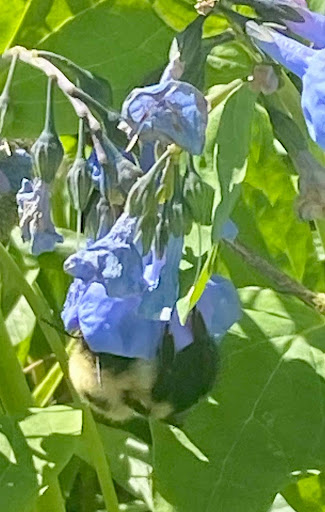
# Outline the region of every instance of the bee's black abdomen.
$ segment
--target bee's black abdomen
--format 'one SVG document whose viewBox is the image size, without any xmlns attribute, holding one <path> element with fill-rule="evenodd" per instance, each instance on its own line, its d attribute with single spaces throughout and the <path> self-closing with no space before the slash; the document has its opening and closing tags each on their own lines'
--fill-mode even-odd
<svg viewBox="0 0 325 512">
<path fill-rule="evenodd" d="M 200 313 L 194 310 L 192 318 L 193 326 L 194 342 L 176 354 L 168 362 L 164 356 L 159 369 L 157 381 L 153 390 L 153 399 L 158 402 L 161 401 L 166 401 L 171 404 L 174 413 L 179 413 L 188 409 L 209 392 L 214 384 L 217 372 L 218 360 L 218 354 L 216 345 L 208 334 Z M 171 336 L 166 334 L 164 342 L 170 344 Z"/>
</svg>

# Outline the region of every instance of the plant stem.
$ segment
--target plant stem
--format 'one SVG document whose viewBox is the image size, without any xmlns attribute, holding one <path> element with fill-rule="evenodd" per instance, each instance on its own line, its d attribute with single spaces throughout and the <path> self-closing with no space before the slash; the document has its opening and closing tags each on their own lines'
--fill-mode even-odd
<svg viewBox="0 0 325 512">
<path fill-rule="evenodd" d="M 8 108 L 10 98 L 9 93 L 10 87 L 12 82 L 13 76 L 17 61 L 18 55 L 13 55 L 11 61 L 9 70 L 5 84 L 2 92 L 0 98 L 0 133 L 1 135 L 4 123 L 5 116 Z"/>
<path fill-rule="evenodd" d="M 314 307 L 316 306 L 319 295 L 310 290 L 281 271 L 276 268 L 266 260 L 254 252 L 237 241 L 233 241 L 223 240 L 223 243 L 237 253 L 249 264 L 268 277 L 274 284 L 274 288 L 281 292 L 290 294 L 297 297 L 307 304 Z"/>
<path fill-rule="evenodd" d="M 53 102 L 53 91 L 54 87 L 53 78 L 49 76 L 48 81 L 47 88 L 46 109 L 46 113 L 44 130 L 48 132 L 54 132 L 55 128 L 54 123 Z"/>
<path fill-rule="evenodd" d="M 110 512 L 119 512 L 119 506 L 110 470 L 102 442 L 97 427 L 96 423 L 88 406 L 84 406 L 84 432 L 87 446 L 89 451 L 92 455 L 93 461 L 97 474 L 103 495 L 107 510 Z"/>
</svg>

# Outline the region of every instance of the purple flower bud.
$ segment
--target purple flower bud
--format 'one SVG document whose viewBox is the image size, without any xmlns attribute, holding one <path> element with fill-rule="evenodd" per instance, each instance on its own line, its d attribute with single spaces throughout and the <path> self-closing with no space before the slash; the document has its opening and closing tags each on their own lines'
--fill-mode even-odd
<svg viewBox="0 0 325 512">
<path fill-rule="evenodd" d="M 201 92 L 189 83 L 173 80 L 169 80 L 155 85 L 134 89 L 122 104 L 122 116 L 131 128 L 131 136 L 137 133 L 142 141 L 160 141 L 166 144 L 175 143 L 192 154 L 201 154 L 204 146 L 207 121 L 207 103 Z"/>
<path fill-rule="evenodd" d="M 160 80 L 160 83 L 166 82 L 170 80 L 180 80 L 183 74 L 185 67 L 185 63 L 181 61 L 180 57 L 180 53 L 178 50 L 172 57 L 170 60 L 163 73 Z"/>
<path fill-rule="evenodd" d="M 31 241 L 31 253 L 37 256 L 44 252 L 49 252 L 54 250 L 55 244 L 63 242 L 63 237 L 57 233 L 51 219 L 50 212 L 49 192 L 46 184 L 37 178 L 32 181 L 27 179 L 23 179 L 21 188 L 18 192 L 16 197 L 18 206 L 18 211 L 23 241 Z"/>
</svg>

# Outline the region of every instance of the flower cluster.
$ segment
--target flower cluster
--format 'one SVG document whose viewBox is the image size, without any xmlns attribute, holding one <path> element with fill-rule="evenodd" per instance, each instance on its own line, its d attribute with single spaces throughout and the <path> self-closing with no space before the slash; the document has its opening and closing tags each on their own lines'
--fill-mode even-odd
<svg viewBox="0 0 325 512">
<path fill-rule="evenodd" d="M 316 48 L 312 48 L 273 29 L 264 25 L 259 25 L 253 21 L 249 21 L 246 25 L 247 32 L 260 49 L 295 74 L 301 78 L 303 87 L 301 101 L 303 111 L 309 132 L 312 139 L 325 149 L 325 126 L 324 122 L 325 110 L 324 98 L 325 94 L 325 16 L 310 11 L 307 7 L 297 0 L 291 0 L 289 3 L 300 15 L 303 20 L 299 22 L 285 21 L 289 28 L 294 32 L 313 42 Z"/>
<path fill-rule="evenodd" d="M 90 349 L 96 352 L 105 352 L 126 357 L 152 359 L 158 354 L 166 328 L 173 335 L 176 352 L 193 342 L 190 317 L 185 326 L 181 327 L 175 305 L 179 295 L 178 276 L 179 266 L 182 255 L 183 238 L 170 236 L 163 255 L 159 257 L 154 248 L 145 257 L 142 253 L 141 243 L 135 243 L 134 236 L 137 219 L 123 213 L 106 236 L 68 258 L 65 264 L 65 270 L 75 278 L 70 287 L 62 315 L 66 329 L 70 331 L 80 330 Z M 231 282 L 219 276 L 215 276 L 209 282 L 197 305 L 211 336 L 219 339 L 240 316 L 240 307 L 237 293 Z"/>
</svg>

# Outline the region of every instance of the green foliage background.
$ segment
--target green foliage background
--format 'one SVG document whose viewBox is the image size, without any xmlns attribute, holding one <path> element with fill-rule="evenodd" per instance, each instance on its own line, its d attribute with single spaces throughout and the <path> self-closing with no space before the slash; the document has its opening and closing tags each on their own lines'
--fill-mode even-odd
<svg viewBox="0 0 325 512">
<path fill-rule="evenodd" d="M 321 313 L 284 292 L 269 274 L 256 269 L 226 245 L 220 245 L 215 259 L 221 226 L 230 214 L 240 229 L 239 241 L 277 268 L 315 292 L 324 291 L 324 227 L 301 222 L 296 215 L 297 177 L 283 146 L 276 142 L 267 112 L 245 80 L 255 66 L 251 53 L 239 41 L 214 46 L 207 59 L 205 87 L 211 106 L 204 155 L 194 158 L 195 167 L 204 182 L 213 189 L 213 217 L 201 229 L 201 243 L 195 225 L 187 238 L 187 251 L 182 263 L 181 282 L 184 294 L 179 306 L 184 316 L 209 278 L 209 262 L 218 271 L 231 278 L 239 289 L 244 311 L 243 321 L 233 327 L 222 342 L 221 371 L 212 395 L 195 407 L 186 419 L 183 429 L 150 420 L 150 425 L 141 421 L 119 428 L 103 423 L 95 424 L 61 379 L 66 372 L 65 337 L 48 323 L 57 325 L 69 280 L 62 270 L 63 260 L 76 249 L 75 220 L 68 201 L 65 185 L 66 168 L 61 169 L 54 186 L 53 217 L 66 242 L 53 253 L 33 258 L 21 241 L 18 228 L 14 229 L 8 250 L 0 248 L 1 303 L 0 324 L 0 396 L 3 408 L 0 420 L 0 509 L 9 512 L 102 511 L 112 495 L 109 485 L 108 463 L 119 495 L 121 511 L 234 512 L 320 512 L 325 510 L 324 484 L 325 446 L 325 322 Z M 57 52 L 109 81 L 113 106 L 118 109 L 130 89 L 157 79 L 168 59 L 168 51 L 176 31 L 182 30 L 196 17 L 192 0 L 14 0 L 10 2 L 0 1 L 0 53 L 14 44 Z M 5 130 L 8 137 L 34 138 L 39 134 L 43 123 L 46 80 L 38 72 L 21 64 L 15 76 Z M 72 150 L 77 128 L 77 119 L 66 99 L 58 92 L 56 98 L 57 125 L 67 150 Z M 297 94 L 288 78 L 277 94 L 305 131 Z M 204 26 L 204 36 L 213 37 L 228 27 L 225 19 L 213 15 Z M 23 368 L 42 358 L 43 364 L 34 368 L 26 382 L 15 356 Z M 192 290 L 198 259 L 207 262 Z M 3 87 L 9 63 L 1 60 L 0 80 Z M 324 2 L 315 0 L 311 7 L 324 11 Z M 97 483 L 92 467 L 96 467 L 101 487 Z M 324 161 L 324 156 L 309 143 L 313 151 Z M 117 510 L 113 499 L 109 512 Z M 62 370 L 54 357 L 59 357 Z"/>
</svg>

